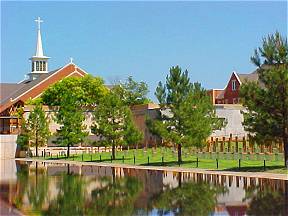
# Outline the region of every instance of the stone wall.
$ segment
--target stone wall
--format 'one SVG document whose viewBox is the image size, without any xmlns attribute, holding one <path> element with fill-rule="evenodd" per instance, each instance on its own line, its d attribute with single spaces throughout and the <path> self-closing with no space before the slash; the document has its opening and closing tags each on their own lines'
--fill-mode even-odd
<svg viewBox="0 0 288 216">
<path fill-rule="evenodd" d="M 15 158 L 16 149 L 17 145 L 16 146 L 17 135 L 2 135 L 1 133 L 0 138 L 0 159 L 8 159 Z"/>
</svg>

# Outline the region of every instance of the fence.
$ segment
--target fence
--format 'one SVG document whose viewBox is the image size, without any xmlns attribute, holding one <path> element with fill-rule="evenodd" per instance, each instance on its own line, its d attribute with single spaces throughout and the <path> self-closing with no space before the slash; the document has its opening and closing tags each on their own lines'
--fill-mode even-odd
<svg viewBox="0 0 288 216">
<path fill-rule="evenodd" d="M 270 154 L 277 153 L 283 153 L 284 147 L 283 143 L 270 143 L 268 146 L 268 143 L 262 143 L 260 144 L 255 142 L 244 136 L 242 137 L 234 136 L 233 137 L 231 133 L 229 137 L 212 137 L 208 140 L 206 148 L 203 148 L 199 150 L 202 152 L 216 152 L 237 153 L 251 153 L 249 154 L 258 153 L 266 153 Z"/>
</svg>

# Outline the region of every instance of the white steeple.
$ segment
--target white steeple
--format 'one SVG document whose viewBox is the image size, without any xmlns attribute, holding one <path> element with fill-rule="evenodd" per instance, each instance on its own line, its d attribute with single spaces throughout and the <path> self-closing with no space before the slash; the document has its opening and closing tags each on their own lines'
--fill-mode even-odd
<svg viewBox="0 0 288 216">
<path fill-rule="evenodd" d="M 34 21 L 38 23 L 38 30 L 37 39 L 36 52 L 35 56 L 38 57 L 43 57 L 43 52 L 42 43 L 41 34 L 40 27 L 40 23 L 44 21 L 40 19 L 40 18 L 39 16 L 37 20 Z"/>
<path fill-rule="evenodd" d="M 37 22 L 37 36 L 36 51 L 35 55 L 30 58 L 32 64 L 31 68 L 31 72 L 28 74 L 29 78 L 29 80 L 33 80 L 38 78 L 41 74 L 48 73 L 48 61 L 49 57 L 45 56 L 44 57 L 43 51 L 42 42 L 40 24 L 44 21 L 39 18 L 34 21 Z"/>
</svg>

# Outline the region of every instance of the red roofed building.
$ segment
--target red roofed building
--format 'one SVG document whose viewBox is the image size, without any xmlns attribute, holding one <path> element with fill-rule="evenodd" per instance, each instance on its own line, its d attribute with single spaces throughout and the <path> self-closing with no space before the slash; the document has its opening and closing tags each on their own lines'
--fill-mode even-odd
<svg viewBox="0 0 288 216">
<path fill-rule="evenodd" d="M 234 70 L 231 75 L 229 80 L 225 88 L 223 89 L 213 89 L 208 92 L 211 97 L 214 105 L 215 104 L 240 104 L 240 96 L 239 94 L 241 85 L 246 82 L 249 81 L 249 82 L 253 81 L 257 82 L 258 80 L 258 72 L 257 70 L 249 74 L 244 74 L 236 73 Z"/>
<path fill-rule="evenodd" d="M 68 64 L 58 69 L 52 71 L 48 71 L 48 57 L 43 54 L 42 42 L 40 28 L 40 23 L 43 21 L 39 18 L 35 20 L 38 24 L 37 37 L 36 51 L 35 55 L 30 58 L 31 62 L 31 72 L 27 74 L 27 78 L 19 83 L 0 83 L 0 133 L 3 134 L 18 133 L 18 120 L 15 111 L 18 106 L 23 106 L 26 101 L 30 99 L 34 99 L 38 97 L 51 85 L 61 80 L 66 77 L 72 76 L 81 77 L 85 76 L 87 73 L 74 64 L 72 61 Z"/>
</svg>

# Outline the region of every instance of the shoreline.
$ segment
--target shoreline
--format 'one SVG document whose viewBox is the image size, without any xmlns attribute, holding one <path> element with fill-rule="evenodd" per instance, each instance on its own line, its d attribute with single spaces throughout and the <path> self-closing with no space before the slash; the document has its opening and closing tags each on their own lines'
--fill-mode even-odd
<svg viewBox="0 0 288 216">
<path fill-rule="evenodd" d="M 110 167 L 121 168 L 136 169 L 149 170 L 162 171 L 177 172 L 181 172 L 186 173 L 186 172 L 203 174 L 218 175 L 233 176 L 253 178 L 262 178 L 278 180 L 284 180 L 288 181 L 288 176 L 287 174 L 283 174 L 262 172 L 246 172 L 224 171 L 207 169 L 193 168 L 170 167 L 154 166 L 145 166 L 124 164 L 114 163 L 110 163 L 100 162 L 102 163 L 94 162 L 90 162 L 72 161 L 62 160 L 60 159 L 56 161 L 54 160 L 35 159 L 27 158 L 16 158 L 13 160 L 20 161 L 42 162 L 49 163 L 55 163 L 79 165 L 80 166 L 86 165 L 91 166 Z"/>
</svg>

